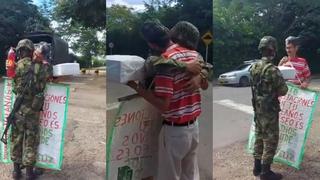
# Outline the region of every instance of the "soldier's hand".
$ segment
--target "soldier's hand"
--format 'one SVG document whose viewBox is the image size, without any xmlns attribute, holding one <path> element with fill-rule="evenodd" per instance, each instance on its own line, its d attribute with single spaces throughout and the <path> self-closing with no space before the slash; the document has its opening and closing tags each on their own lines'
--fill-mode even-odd
<svg viewBox="0 0 320 180">
<path fill-rule="evenodd" d="M 191 62 L 186 64 L 186 70 L 192 73 L 193 74 L 197 75 L 201 72 L 202 68 L 202 67 L 199 61 L 195 60 Z"/>
<path fill-rule="evenodd" d="M 192 92 L 199 89 L 200 87 L 201 89 L 202 77 L 199 75 L 195 75 L 197 76 L 192 76 L 189 80 L 185 85 L 184 88 L 187 90 L 185 91 Z"/>
<path fill-rule="evenodd" d="M 129 81 L 127 84 L 128 86 L 137 91 L 138 85 L 139 84 L 134 81 Z"/>
</svg>

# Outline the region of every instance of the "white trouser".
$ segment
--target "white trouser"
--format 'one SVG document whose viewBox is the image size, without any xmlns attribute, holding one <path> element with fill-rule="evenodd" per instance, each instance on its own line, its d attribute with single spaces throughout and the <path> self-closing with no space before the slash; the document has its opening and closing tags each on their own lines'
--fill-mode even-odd
<svg viewBox="0 0 320 180">
<path fill-rule="evenodd" d="M 195 123 L 187 126 L 182 127 L 163 125 L 159 137 L 159 154 L 158 165 L 157 180 L 199 180 L 199 172 L 197 156 L 197 149 L 199 142 L 199 135 L 198 122 L 196 121 Z"/>
</svg>

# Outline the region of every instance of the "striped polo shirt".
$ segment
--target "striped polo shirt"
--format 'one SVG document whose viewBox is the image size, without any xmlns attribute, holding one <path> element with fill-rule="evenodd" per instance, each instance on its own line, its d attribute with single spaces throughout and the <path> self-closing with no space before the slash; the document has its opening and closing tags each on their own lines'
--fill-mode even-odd
<svg viewBox="0 0 320 180">
<path fill-rule="evenodd" d="M 183 86 L 184 86 L 191 76 L 186 72 L 175 68 L 175 69 L 165 72 L 157 72 L 157 75 L 155 77 L 155 95 L 159 97 L 170 98 L 170 103 L 169 110 L 162 114 L 164 118 L 168 121 L 174 122 L 178 124 L 184 123 L 194 119 L 200 115 L 201 111 L 201 97 L 199 89 L 193 92 L 187 92 Z M 176 44 L 174 44 L 167 49 L 162 55 L 165 58 L 170 58 L 174 59 L 178 61 L 183 61 L 187 63 L 194 60 L 199 55 L 198 52 L 184 48 Z"/>
<path fill-rule="evenodd" d="M 307 61 L 306 60 L 306 59 L 298 57 L 294 57 L 296 58 L 290 58 L 287 62 L 283 64 L 283 66 L 290 67 L 291 67 L 295 68 L 296 72 L 296 78 L 293 80 L 289 80 L 289 82 L 291 82 L 295 84 L 300 85 L 300 83 L 299 79 L 303 82 L 312 75 L 311 74 Z"/>
</svg>

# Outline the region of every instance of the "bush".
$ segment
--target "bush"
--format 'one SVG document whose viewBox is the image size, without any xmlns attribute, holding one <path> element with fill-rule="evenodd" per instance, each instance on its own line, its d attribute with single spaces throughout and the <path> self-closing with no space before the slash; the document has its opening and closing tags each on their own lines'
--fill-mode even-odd
<svg viewBox="0 0 320 180">
<path fill-rule="evenodd" d="M 80 68 L 89 68 L 90 66 L 90 60 L 87 59 L 89 58 L 84 57 L 80 57 L 77 62 L 78 64 L 79 62 Z"/>
<path fill-rule="evenodd" d="M 93 59 L 93 67 L 98 67 L 105 66 L 105 61 L 97 60 L 98 59 Z"/>
</svg>

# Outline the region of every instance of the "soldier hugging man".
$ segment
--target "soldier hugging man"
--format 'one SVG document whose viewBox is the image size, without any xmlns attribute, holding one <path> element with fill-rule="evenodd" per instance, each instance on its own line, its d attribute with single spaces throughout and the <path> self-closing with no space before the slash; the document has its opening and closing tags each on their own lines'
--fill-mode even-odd
<svg viewBox="0 0 320 180">
<path fill-rule="evenodd" d="M 254 167 L 253 172 L 254 176 L 260 175 L 260 179 L 265 180 L 277 180 L 282 179 L 282 175 L 269 170 L 271 165 L 278 145 L 279 135 L 279 117 L 280 107 L 278 97 L 286 94 L 288 90 L 287 86 L 278 68 L 271 63 L 275 56 L 277 47 L 275 38 L 270 36 L 266 36 L 261 39 L 259 46 L 259 49 L 262 55 L 261 61 L 253 64 L 250 70 L 252 94 L 252 102 L 254 110 L 255 134 L 256 138 L 254 146 Z"/>
<path fill-rule="evenodd" d="M 33 60 L 34 46 L 31 40 L 27 39 L 22 39 L 18 44 L 16 48 L 19 59 L 16 70 L 16 75 L 14 79 L 14 86 L 13 91 L 17 97 L 16 102 L 18 98 L 20 103 L 14 115 L 14 122 L 12 127 L 11 140 L 11 158 L 14 163 L 13 179 L 21 179 L 21 168 L 26 167 L 26 172 L 27 180 L 32 180 L 36 178 L 34 172 L 34 166 L 36 162 L 40 135 L 39 137 L 40 114 L 44 101 L 44 91 L 46 84 L 46 72 L 43 70 L 41 62 Z"/>
</svg>

